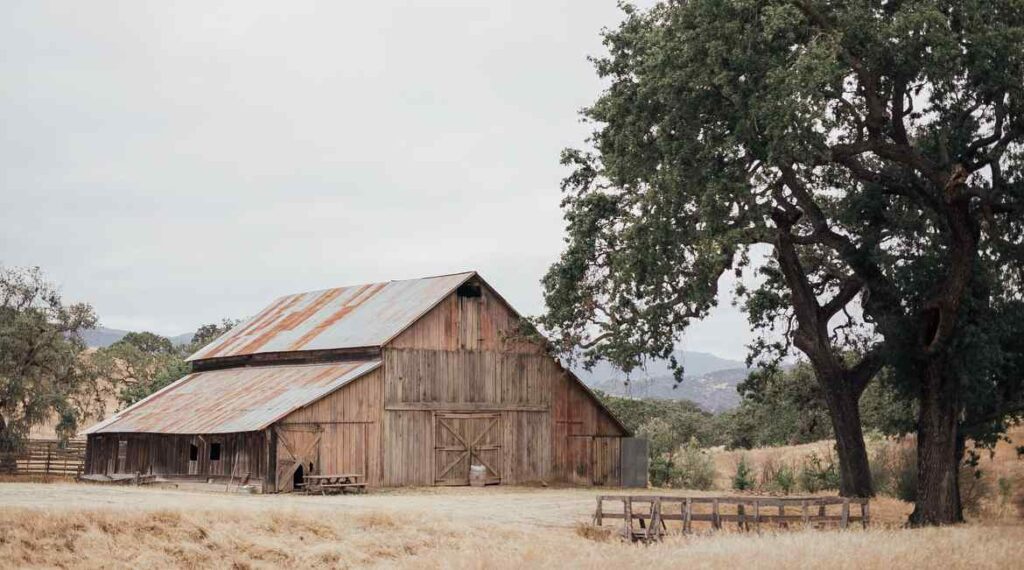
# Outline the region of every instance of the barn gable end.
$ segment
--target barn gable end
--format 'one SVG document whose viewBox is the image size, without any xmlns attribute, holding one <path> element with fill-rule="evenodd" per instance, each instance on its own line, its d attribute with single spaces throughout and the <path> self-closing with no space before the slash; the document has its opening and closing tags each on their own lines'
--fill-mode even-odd
<svg viewBox="0 0 1024 570">
<path fill-rule="evenodd" d="M 487 464 L 488 475 L 506 484 L 545 480 L 572 480 L 570 464 L 584 471 L 574 477 L 579 481 L 607 468 L 593 468 L 593 439 L 609 439 L 623 437 L 627 432 L 583 384 L 560 365 L 539 342 L 526 340 L 518 334 L 522 318 L 486 283 L 477 278 L 465 282 L 473 289 L 455 291 L 382 348 L 384 378 L 384 468 L 386 485 L 458 484 L 465 465 L 452 466 L 465 451 L 464 439 L 484 438 L 490 448 L 483 456 L 471 458 Z M 461 474 L 452 478 L 449 468 Z"/>
</svg>

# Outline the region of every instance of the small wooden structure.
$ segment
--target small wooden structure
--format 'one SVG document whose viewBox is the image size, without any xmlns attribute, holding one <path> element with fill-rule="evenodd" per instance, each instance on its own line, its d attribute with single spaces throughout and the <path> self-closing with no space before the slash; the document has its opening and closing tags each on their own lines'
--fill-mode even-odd
<svg viewBox="0 0 1024 570">
<path fill-rule="evenodd" d="M 552 355 L 545 340 L 523 335 L 523 319 L 477 273 L 467 273 L 346 287 L 284 296 L 190 357 L 193 373 L 88 430 L 87 473 L 153 473 L 165 478 L 247 479 L 267 492 L 293 491 L 309 475 L 356 473 L 367 487 L 422 485 L 469 485 L 471 465 L 486 466 L 486 484 L 510 484 L 541 481 L 589 485 L 646 485 L 646 446 L 632 437 L 596 396 Z"/>
<path fill-rule="evenodd" d="M 788 527 L 791 523 L 818 528 L 832 525 L 845 530 L 852 523 L 860 522 L 865 529 L 869 523 L 869 499 L 832 497 L 705 497 L 626 495 L 598 495 L 594 519 L 595 526 L 603 526 L 607 520 L 621 521 L 623 537 L 633 541 L 659 540 L 668 532 L 692 533 L 696 522 L 711 530 L 721 530 L 727 525 L 735 524 L 737 529 L 761 531 L 761 524 Z M 605 503 L 621 504 L 621 511 L 607 509 Z M 851 505 L 859 506 L 859 512 L 851 514 Z"/>
</svg>

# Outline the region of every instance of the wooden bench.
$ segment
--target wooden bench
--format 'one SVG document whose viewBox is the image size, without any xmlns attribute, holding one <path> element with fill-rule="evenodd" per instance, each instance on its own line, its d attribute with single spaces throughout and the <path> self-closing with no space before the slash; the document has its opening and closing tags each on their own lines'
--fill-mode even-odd
<svg viewBox="0 0 1024 570">
<path fill-rule="evenodd" d="M 325 495 L 329 492 L 336 492 L 345 493 L 350 491 L 355 492 L 360 492 L 365 491 L 366 485 L 362 474 L 325 474 L 323 475 L 308 475 L 304 477 L 303 489 L 308 494 L 319 492 L 321 495 Z"/>
</svg>

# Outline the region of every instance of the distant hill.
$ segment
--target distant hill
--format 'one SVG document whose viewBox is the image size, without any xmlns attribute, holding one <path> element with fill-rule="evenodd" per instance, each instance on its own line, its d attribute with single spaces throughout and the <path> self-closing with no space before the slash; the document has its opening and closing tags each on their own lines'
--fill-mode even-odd
<svg viewBox="0 0 1024 570">
<path fill-rule="evenodd" d="M 129 331 L 122 330 L 103 327 L 96 328 L 83 331 L 82 338 L 88 347 L 95 348 L 104 348 L 122 339 Z M 176 345 L 183 345 L 190 342 L 194 333 L 184 333 L 169 338 Z"/>
<path fill-rule="evenodd" d="M 730 409 L 738 405 L 740 398 L 735 387 L 746 378 L 749 372 L 743 362 L 719 357 L 715 355 L 701 352 L 679 351 L 675 356 L 684 366 L 684 380 L 677 384 L 667 361 L 650 361 L 643 369 L 635 370 L 629 375 L 629 385 L 625 382 L 626 376 L 622 371 L 606 362 L 598 363 L 590 372 L 574 365 L 573 371 L 590 387 L 612 395 L 654 399 L 691 400 L 708 411 L 717 412 Z"/>
</svg>

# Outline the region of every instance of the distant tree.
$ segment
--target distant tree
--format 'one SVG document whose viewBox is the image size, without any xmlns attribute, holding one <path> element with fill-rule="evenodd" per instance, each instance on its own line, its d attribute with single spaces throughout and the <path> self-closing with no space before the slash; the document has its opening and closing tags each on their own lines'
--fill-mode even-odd
<svg viewBox="0 0 1024 570">
<path fill-rule="evenodd" d="M 652 444 L 651 451 L 652 455 L 678 447 L 693 439 L 704 447 L 722 444 L 724 440 L 715 427 L 715 416 L 689 400 L 671 400 L 637 399 L 611 396 L 598 391 L 599 398 L 630 431 L 636 433 L 653 420 L 658 420 L 660 427 L 658 431 L 660 440 L 664 443 L 663 450 L 654 449 L 659 445 Z"/>
<path fill-rule="evenodd" d="M 829 419 L 828 405 L 811 367 L 805 360 L 790 368 L 757 370 L 736 388 L 742 396 L 739 407 L 722 414 L 718 419 L 722 432 L 728 434 L 727 447 L 738 448 L 801 444 L 835 437 Z M 878 379 L 867 387 L 859 401 L 863 429 L 889 435 L 902 435 L 913 431 L 916 414 L 913 402 L 901 396 L 894 385 L 891 370 L 883 369 Z"/>
<path fill-rule="evenodd" d="M 85 303 L 64 304 L 58 289 L 46 280 L 39 268 L 5 268 L 0 265 L 0 452 L 15 451 L 22 446 L 32 427 L 57 417 L 57 435 L 67 439 L 75 434 L 81 420 L 102 409 L 103 397 L 98 373 L 85 357 L 86 347 L 79 335 L 84 330 L 94 327 L 97 321 L 93 308 Z"/>
<path fill-rule="evenodd" d="M 200 326 L 193 336 L 188 349 L 190 353 L 197 351 L 209 344 L 242 322 L 237 319 L 223 318 L 220 323 L 213 323 Z"/>
<path fill-rule="evenodd" d="M 595 124 L 591 150 L 567 150 L 563 161 L 575 169 L 564 183 L 568 234 L 566 250 L 544 279 L 548 312 L 541 322 L 565 348 L 581 346 L 586 358 L 604 358 L 629 369 L 647 356 L 668 357 L 686 326 L 716 305 L 721 276 L 749 268 L 751 247 L 769 247 L 772 253 L 755 291 L 739 290 L 755 326 L 784 333 L 781 345 L 762 339 L 754 355 L 788 352 L 790 343 L 809 359 L 828 405 L 840 459 L 842 495 L 872 494 L 858 402 L 870 380 L 886 362 L 892 367 L 894 383 L 918 405 L 919 489 L 913 524 L 943 524 L 962 520 L 957 478 L 966 435 L 991 438 L 1019 411 L 1018 383 L 1005 363 L 1017 360 L 1004 315 L 1019 313 L 1024 284 L 1024 7 L 1012 0 L 845 2 L 818 0 L 693 0 L 660 3 L 646 12 L 627 5 L 625 22 L 604 35 L 610 53 L 595 63 L 608 88 L 583 114 Z"/>
<path fill-rule="evenodd" d="M 191 366 L 184 359 L 236 325 L 238 321 L 223 319 L 221 323 L 202 325 L 194 334 L 191 343 L 178 347 L 168 338 L 149 332 L 132 332 L 108 347 L 99 350 L 93 358 L 103 371 L 105 377 L 116 387 L 119 402 L 126 408 L 188 374 Z"/>
</svg>

